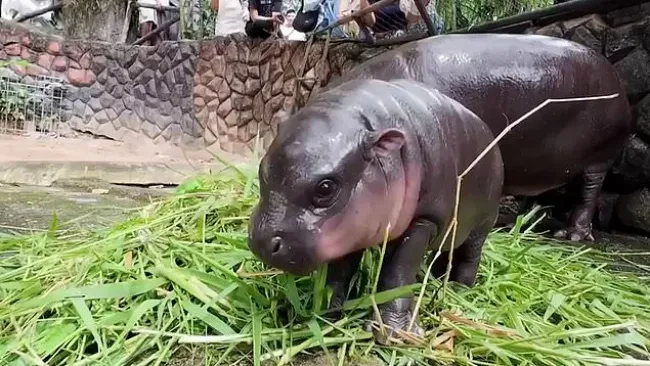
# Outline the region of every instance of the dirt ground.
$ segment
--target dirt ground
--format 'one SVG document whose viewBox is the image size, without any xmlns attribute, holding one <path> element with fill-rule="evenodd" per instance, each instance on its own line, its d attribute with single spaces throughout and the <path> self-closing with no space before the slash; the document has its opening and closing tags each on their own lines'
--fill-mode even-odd
<svg viewBox="0 0 650 366">
<path fill-rule="evenodd" d="M 0 163 L 11 161 L 70 161 L 148 163 L 181 163 L 198 164 L 213 163 L 217 161 L 212 154 L 205 150 L 188 151 L 169 144 L 154 144 L 153 142 L 144 140 L 136 145 L 107 139 L 53 137 L 44 135 L 0 135 Z M 239 160 L 243 158 L 221 151 L 214 151 L 228 159 Z"/>
<path fill-rule="evenodd" d="M 214 148 L 198 150 L 182 149 L 177 146 L 144 140 L 137 143 L 128 143 L 105 139 L 97 139 L 84 136 L 80 138 L 71 138 L 42 135 L 0 135 L 0 183 L 40 186 L 50 186 L 59 180 L 72 179 L 99 179 L 110 183 L 136 185 L 179 184 L 187 178 L 198 174 L 217 171 L 224 167 L 224 161 L 231 165 L 251 162 L 250 157 L 232 154 Z"/>
</svg>

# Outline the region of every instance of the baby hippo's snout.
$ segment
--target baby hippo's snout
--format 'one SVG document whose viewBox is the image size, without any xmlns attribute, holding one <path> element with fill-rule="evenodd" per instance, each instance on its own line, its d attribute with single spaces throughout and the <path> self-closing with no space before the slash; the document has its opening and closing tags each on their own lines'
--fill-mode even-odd
<svg viewBox="0 0 650 366">
<path fill-rule="evenodd" d="M 296 275 L 306 275 L 312 272 L 318 266 L 312 249 L 314 237 L 309 231 L 293 230 L 291 232 L 275 229 L 271 223 L 260 224 L 259 215 L 256 211 L 251 218 L 249 226 L 248 241 L 248 245 L 251 251 L 266 264 L 286 272 Z"/>
<path fill-rule="evenodd" d="M 286 255 L 286 246 L 284 245 L 284 241 L 281 236 L 277 234 L 265 235 L 261 233 L 257 234 L 253 233 L 249 237 L 249 247 L 253 253 L 261 257 L 265 261 L 272 261 L 272 258 L 278 256 Z"/>
<path fill-rule="evenodd" d="M 287 254 L 286 245 L 284 245 L 284 239 L 279 235 L 281 234 L 277 233 L 268 239 L 261 243 L 259 243 L 260 249 L 265 252 L 265 256 L 270 257 L 280 257 L 276 260 L 282 260 L 282 256 L 286 256 Z"/>
</svg>

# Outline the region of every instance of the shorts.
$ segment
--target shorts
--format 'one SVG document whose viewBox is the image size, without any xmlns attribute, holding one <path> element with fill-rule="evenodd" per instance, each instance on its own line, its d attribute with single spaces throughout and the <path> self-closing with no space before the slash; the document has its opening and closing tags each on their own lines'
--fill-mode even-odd
<svg viewBox="0 0 650 366">
<path fill-rule="evenodd" d="M 375 17 L 376 21 L 374 25 L 371 29 L 376 33 L 388 32 L 398 30 L 406 30 L 408 22 L 404 13 L 400 8 L 400 3 L 392 3 L 375 11 Z M 370 6 L 380 0 L 368 0 Z"/>
<path fill-rule="evenodd" d="M 158 17 L 155 9 L 147 8 L 139 8 L 139 24 L 142 24 L 146 22 L 152 22 L 158 26 Z M 138 3 L 143 4 L 157 5 L 156 0 L 138 0 Z M 160 0 L 161 5 L 165 6 L 169 6 L 169 0 Z"/>
</svg>

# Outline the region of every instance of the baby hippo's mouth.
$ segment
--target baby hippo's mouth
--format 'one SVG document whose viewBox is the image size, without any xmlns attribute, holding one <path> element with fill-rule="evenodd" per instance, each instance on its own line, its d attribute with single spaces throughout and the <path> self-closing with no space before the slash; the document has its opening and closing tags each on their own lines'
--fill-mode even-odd
<svg viewBox="0 0 650 366">
<path fill-rule="evenodd" d="M 305 276 L 311 274 L 321 264 L 316 259 L 313 242 L 313 235 L 309 234 L 291 234 L 278 232 L 268 233 L 258 231 L 253 228 L 249 233 L 248 246 L 252 253 L 264 263 L 269 266 L 294 275 L 301 276 Z"/>
</svg>

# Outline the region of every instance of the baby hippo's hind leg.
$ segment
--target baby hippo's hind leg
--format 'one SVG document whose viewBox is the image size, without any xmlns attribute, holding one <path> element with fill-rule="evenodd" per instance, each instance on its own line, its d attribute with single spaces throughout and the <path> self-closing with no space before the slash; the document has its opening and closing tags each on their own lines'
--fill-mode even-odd
<svg viewBox="0 0 650 366">
<path fill-rule="evenodd" d="M 455 249 L 453 253 L 451 274 L 450 272 L 449 280 L 455 282 L 471 287 L 475 284 L 482 253 L 482 248 L 487 237 L 494 225 L 489 225 L 485 224 L 473 229 L 462 245 Z M 431 272 L 432 277 L 442 280 L 447 270 L 449 258 L 449 251 L 442 252 L 433 264 Z"/>
<path fill-rule="evenodd" d="M 449 280 L 470 287 L 474 286 L 476 280 L 481 258 L 483 245 L 493 225 L 483 225 L 474 229 L 469 235 L 460 247 L 455 250 L 453 254 L 452 265 Z"/>
</svg>

